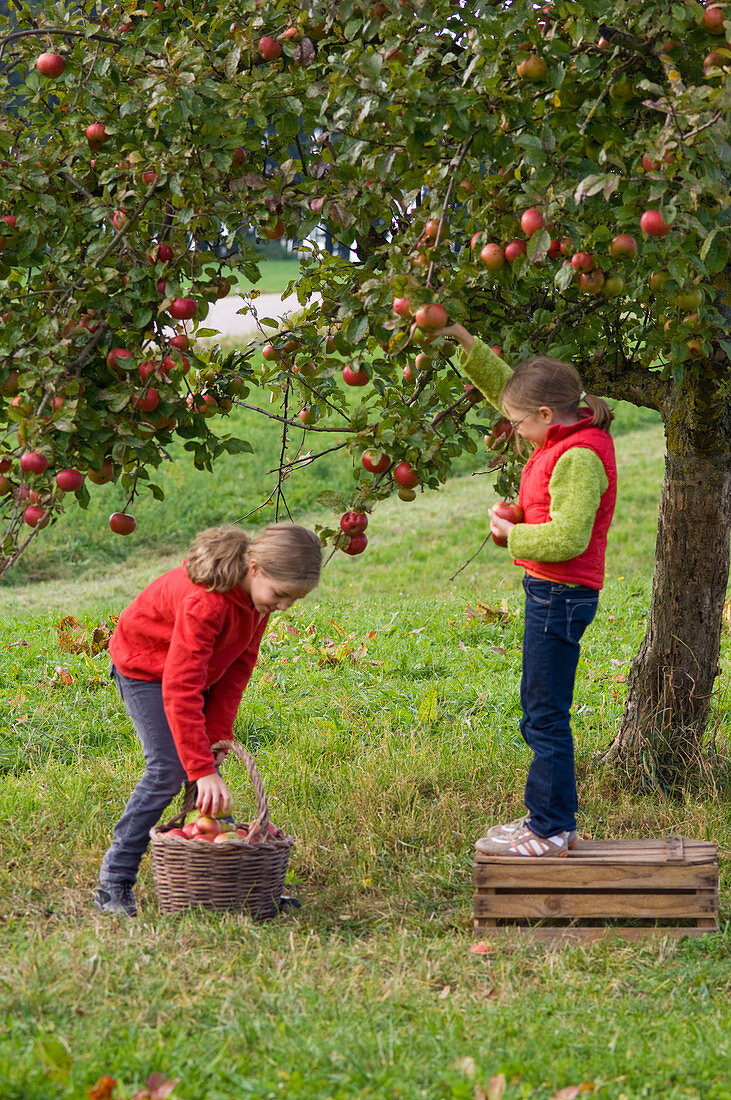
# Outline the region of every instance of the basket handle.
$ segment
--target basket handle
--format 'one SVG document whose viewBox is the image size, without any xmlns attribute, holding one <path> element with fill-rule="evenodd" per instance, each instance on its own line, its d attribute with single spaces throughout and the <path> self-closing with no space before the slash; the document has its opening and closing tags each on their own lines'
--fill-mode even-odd
<svg viewBox="0 0 731 1100">
<path fill-rule="evenodd" d="M 263 783 L 254 758 L 241 743 L 231 740 L 223 740 L 216 743 L 211 747 L 214 753 L 220 751 L 233 752 L 244 765 L 254 788 L 257 804 L 257 816 L 252 823 L 255 828 L 265 831 L 270 821 L 267 798 L 264 791 Z M 197 796 L 197 783 L 188 781 L 185 785 L 181 811 L 171 822 L 182 821 L 188 812 L 195 808 Z"/>
</svg>

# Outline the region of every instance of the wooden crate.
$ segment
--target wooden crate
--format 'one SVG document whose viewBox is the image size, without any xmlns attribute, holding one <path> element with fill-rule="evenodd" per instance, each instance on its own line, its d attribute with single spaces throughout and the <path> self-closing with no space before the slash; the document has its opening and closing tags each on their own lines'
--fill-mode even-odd
<svg viewBox="0 0 731 1100">
<path fill-rule="evenodd" d="M 702 935 L 718 929 L 718 849 L 714 843 L 675 837 L 654 839 L 579 840 L 566 857 L 517 857 L 474 855 L 474 930 L 521 932 L 544 942 L 568 939 L 593 940 L 610 933 L 635 941 L 654 934 L 673 937 Z"/>
</svg>

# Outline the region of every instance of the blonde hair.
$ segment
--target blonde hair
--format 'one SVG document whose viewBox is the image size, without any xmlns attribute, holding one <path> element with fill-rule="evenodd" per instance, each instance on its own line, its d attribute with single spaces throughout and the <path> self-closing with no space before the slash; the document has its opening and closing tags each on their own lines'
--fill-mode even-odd
<svg viewBox="0 0 731 1100">
<path fill-rule="evenodd" d="M 186 570 L 191 581 L 212 591 L 223 592 L 230 590 L 242 582 L 248 571 L 251 559 L 255 558 L 261 569 L 269 578 L 298 588 L 310 590 L 318 584 L 322 561 L 322 545 L 317 535 L 308 529 L 293 523 L 283 522 L 269 525 L 251 539 L 242 528 L 234 525 L 210 528 L 199 533 L 194 540 L 185 561 Z"/>
<path fill-rule="evenodd" d="M 517 409 L 535 413 L 542 405 L 557 411 L 577 412 L 580 404 L 585 403 L 592 412 L 592 425 L 608 432 L 615 413 L 602 398 L 584 393 L 583 386 L 579 373 L 571 364 L 545 356 L 536 356 L 517 365 L 501 394 L 501 403 L 507 401 Z"/>
</svg>

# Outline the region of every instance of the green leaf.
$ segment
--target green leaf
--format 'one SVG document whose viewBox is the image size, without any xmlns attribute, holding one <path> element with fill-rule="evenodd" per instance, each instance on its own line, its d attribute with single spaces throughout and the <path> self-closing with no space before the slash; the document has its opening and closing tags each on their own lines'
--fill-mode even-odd
<svg viewBox="0 0 731 1100">
<path fill-rule="evenodd" d="M 249 442 L 236 438 L 232 437 L 221 441 L 223 450 L 230 454 L 249 453 L 254 453 L 253 448 Z"/>
<path fill-rule="evenodd" d="M 529 260 L 533 263 L 540 263 L 546 256 L 551 243 L 551 235 L 544 227 L 530 236 L 527 247 L 527 255 Z"/>
</svg>

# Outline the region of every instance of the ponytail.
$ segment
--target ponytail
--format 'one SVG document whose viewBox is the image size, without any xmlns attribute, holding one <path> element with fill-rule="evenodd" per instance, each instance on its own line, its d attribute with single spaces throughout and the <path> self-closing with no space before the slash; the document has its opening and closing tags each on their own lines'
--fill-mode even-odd
<svg viewBox="0 0 731 1100">
<path fill-rule="evenodd" d="M 588 407 L 592 413 L 592 425 L 609 433 L 611 423 L 614 418 L 614 412 L 605 400 L 592 394 L 585 394 L 581 402 Z"/>
</svg>

